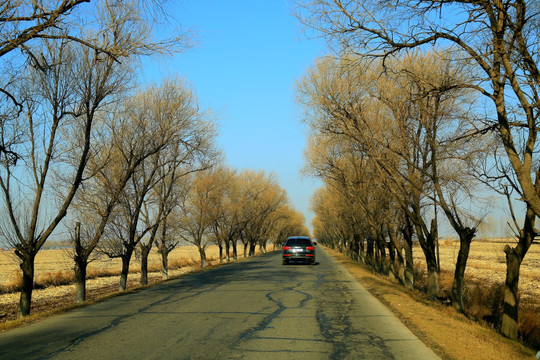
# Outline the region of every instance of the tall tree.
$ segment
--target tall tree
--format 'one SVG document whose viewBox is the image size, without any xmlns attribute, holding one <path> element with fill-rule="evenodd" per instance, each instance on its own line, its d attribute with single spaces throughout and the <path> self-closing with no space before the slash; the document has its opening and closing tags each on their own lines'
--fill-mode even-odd
<svg viewBox="0 0 540 360">
<path fill-rule="evenodd" d="M 13 243 L 23 271 L 23 288 L 21 295 L 19 317 L 30 314 L 35 255 L 64 217 L 81 183 L 91 149 L 91 138 L 96 115 L 108 99 L 125 85 L 123 71 L 115 73 L 130 63 L 129 59 L 137 55 L 178 50 L 182 42 L 177 38 L 171 40 L 169 49 L 165 50 L 159 43 L 150 40 L 150 27 L 133 3 L 117 2 L 100 2 L 88 13 L 77 13 L 82 6 L 80 1 L 51 2 L 47 1 L 31 2 L 5 2 L 0 9 L 0 25 L 3 31 L 0 46 L 2 81 L 0 88 L 2 107 L 0 154 L 2 173 L 0 182 L 10 223 L 2 232 Z M 50 175 L 56 171 L 69 184 L 63 189 L 55 188 Z M 61 194 L 59 207 L 50 206 L 50 195 L 54 191 Z M 15 190 L 13 182 L 16 177 L 23 180 L 23 187 Z M 78 139 L 80 147 L 70 147 L 69 137 Z"/>
<path fill-rule="evenodd" d="M 213 235 L 213 240 L 219 248 L 219 255 L 220 263 L 225 261 L 230 262 L 230 248 L 231 242 L 235 241 L 235 238 L 239 230 L 239 225 L 237 221 L 239 208 L 238 208 L 239 202 L 235 201 L 234 193 L 236 190 L 236 171 L 230 168 L 224 166 L 220 166 L 215 169 L 216 182 L 219 182 L 220 185 L 212 199 L 213 204 L 210 209 L 211 223 L 211 227 Z"/>
<path fill-rule="evenodd" d="M 97 114 L 107 99 L 122 91 L 125 84 L 125 73 L 120 70 L 118 63 L 93 52 L 66 44 L 51 43 L 46 41 L 43 45 L 41 59 L 34 58 L 34 66 L 24 75 L 25 85 L 20 92 L 25 110 L 16 120 L 19 125 L 9 130 L 4 127 L 3 132 L 13 130 L 22 132 L 15 135 L 20 141 L 17 152 L 24 155 L 22 162 L 3 161 L 0 185 L 10 222 L 9 226 L 3 232 L 9 239 L 15 249 L 15 254 L 20 258 L 23 277 L 19 316 L 29 315 L 32 294 L 35 256 L 42 246 L 65 216 L 81 182 L 91 147 L 92 129 Z M 63 178 L 69 179 L 63 189 L 54 189 L 52 173 L 62 174 Z M 61 193 L 61 202 L 58 208 L 52 209 L 48 200 L 52 190 Z M 30 191 L 14 188 L 13 180 L 23 175 Z M 74 147 L 69 139 L 74 136 L 78 141 L 78 147 Z"/>
<path fill-rule="evenodd" d="M 1 3 L 0 9 L 0 100 L 6 107 L 1 108 L 4 126 L 11 126 L 10 113 L 23 111 L 24 101 L 17 90 L 21 72 L 27 67 L 29 58 L 35 64 L 43 59 L 40 54 L 39 44 L 45 41 L 51 44 L 71 44 L 97 55 L 102 59 L 109 58 L 119 62 L 124 62 L 126 57 L 134 54 L 171 53 L 183 50 L 190 46 L 190 37 L 183 33 L 167 39 L 150 40 L 150 33 L 156 16 L 166 16 L 163 2 L 148 1 L 144 0 L 131 2 L 113 1 L 65 0 L 60 1 L 40 0 L 18 0 Z M 0 146 L 0 158 L 7 160 L 21 159 L 26 155 L 16 151 L 16 143 L 2 142 Z M 129 41 L 129 47 L 123 46 Z"/>
<path fill-rule="evenodd" d="M 165 178 L 168 172 L 163 170 L 165 166 L 171 170 L 182 165 L 191 165 L 188 172 L 209 166 L 206 161 L 214 158 L 216 153 L 213 146 L 214 130 L 213 123 L 200 112 L 192 91 L 180 80 L 169 80 L 158 86 L 150 86 L 143 92 L 135 96 L 127 103 L 118 128 L 116 146 L 122 155 L 120 164 L 113 164 L 113 166 L 126 167 L 137 160 L 138 154 L 148 154 L 133 173 L 120 198 L 119 207 L 114 219 L 109 226 L 110 235 L 102 250 L 112 257 L 121 257 L 123 266 L 119 288 L 125 291 L 131 257 L 136 247 L 149 231 L 155 237 L 159 225 L 163 218 L 164 213 L 157 209 L 158 216 L 149 222 L 150 213 L 146 214 L 147 222 L 142 221 L 144 206 L 152 192 Z M 137 134 L 145 134 L 141 140 Z M 169 157 L 171 150 L 176 156 Z"/>
<path fill-rule="evenodd" d="M 256 246 L 265 242 L 267 233 L 271 226 L 271 215 L 280 207 L 288 203 L 285 191 L 281 188 L 274 174 L 266 174 L 265 172 L 245 171 L 240 174 L 240 184 L 243 194 L 241 197 L 242 205 L 242 213 L 241 217 L 244 225 L 240 235 L 244 245 L 244 256 L 251 256 L 255 254 Z"/>
<path fill-rule="evenodd" d="M 211 242 L 210 237 L 212 229 L 213 220 L 211 208 L 216 202 L 215 198 L 220 196 L 223 183 L 216 181 L 216 171 L 211 169 L 207 171 L 194 174 L 192 178 L 190 191 L 186 193 L 180 205 L 176 219 L 181 230 L 179 234 L 184 240 L 196 246 L 199 252 L 200 258 L 200 265 L 203 270 L 207 267 L 207 258 L 206 251 Z"/>
</svg>

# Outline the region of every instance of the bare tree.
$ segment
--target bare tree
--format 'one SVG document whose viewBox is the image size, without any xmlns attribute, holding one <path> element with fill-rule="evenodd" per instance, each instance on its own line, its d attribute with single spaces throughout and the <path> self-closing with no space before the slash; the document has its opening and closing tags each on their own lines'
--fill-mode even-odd
<svg viewBox="0 0 540 360">
<path fill-rule="evenodd" d="M 184 83 L 178 80 L 165 81 L 162 85 L 150 87 L 130 101 L 125 109 L 123 125 L 118 130 L 117 148 L 123 163 L 113 165 L 118 166 L 132 163 L 137 153 L 148 153 L 130 179 L 129 186 L 124 188 L 118 213 L 110 226 L 111 233 L 103 251 L 112 257 L 121 257 L 123 265 L 120 286 L 120 290 L 125 290 L 131 257 L 136 247 L 148 232 L 153 231 L 153 237 L 164 215 L 163 211 L 157 210 L 158 216 L 153 221 L 149 221 L 151 214 L 146 213 L 147 223 L 141 222 L 144 206 L 152 190 L 165 179 L 169 171 L 159 171 L 166 167 L 171 170 L 178 166 L 191 164 L 192 168 L 186 167 L 187 172 L 211 166 L 199 159 L 212 159 L 215 153 L 213 146 L 214 127 L 212 122 L 204 118 L 204 114 L 200 112 L 192 91 L 186 87 Z M 138 139 L 137 134 L 145 134 L 144 140 Z M 176 156 L 170 157 L 171 152 Z"/>
<path fill-rule="evenodd" d="M 172 46 L 166 50 L 159 43 L 150 41 L 150 29 L 132 3 L 116 2 L 99 3 L 90 13 L 75 14 L 81 7 L 81 1 L 45 2 L 31 2 L 21 1 L 5 3 L 0 8 L 0 25 L 3 29 L 0 50 L 4 77 L 1 85 L 2 103 L 0 157 L 3 170 L 0 183 L 11 225 L 2 231 L 13 244 L 20 259 L 23 272 L 23 288 L 21 295 L 19 316 L 27 316 L 30 311 L 35 255 L 65 216 L 81 182 L 91 149 L 92 131 L 98 111 L 110 97 L 124 86 L 125 67 L 130 64 L 129 58 L 136 55 L 180 50 L 184 46 Z M 52 172 L 65 180 L 63 189 L 55 188 L 51 178 Z M 77 139 L 80 147 L 72 148 L 66 136 Z M 52 193 L 60 194 L 60 203 L 55 209 Z M 181 45 L 177 37 L 169 45 Z"/>
<path fill-rule="evenodd" d="M 274 174 L 266 174 L 263 172 L 245 171 L 240 174 L 240 185 L 243 191 L 242 202 L 242 213 L 241 217 L 244 225 L 240 233 L 240 237 L 244 245 L 244 257 L 255 255 L 256 246 L 260 243 L 266 241 L 264 237 L 271 226 L 270 217 L 279 207 L 285 205 L 288 201 L 284 190 L 280 187 Z"/>
<path fill-rule="evenodd" d="M 222 242 L 224 246 L 225 260 L 230 263 L 231 249 L 233 260 L 237 260 L 238 256 L 237 247 L 237 241 L 246 225 L 245 215 L 243 210 L 244 206 L 244 201 L 249 195 L 244 186 L 242 178 L 234 169 L 229 169 L 225 168 L 220 171 L 224 172 L 223 176 L 227 177 L 226 185 L 223 189 L 223 193 L 219 200 L 214 206 L 212 211 L 213 223 L 212 228 L 217 242 Z"/>
<path fill-rule="evenodd" d="M 281 248 L 289 236 L 310 236 L 309 230 L 306 226 L 304 216 L 299 212 L 287 206 L 283 206 L 278 211 L 276 221 L 272 229 L 270 236 L 273 240 L 273 249 Z"/>
<path fill-rule="evenodd" d="M 207 267 L 207 263 L 206 250 L 211 243 L 210 237 L 212 224 L 211 206 L 215 203 L 214 199 L 221 191 L 222 184 L 215 181 L 215 173 L 212 169 L 207 171 L 198 173 L 193 175 L 190 191 L 186 193 L 182 201 L 176 218 L 178 225 L 182 230 L 178 233 L 184 240 L 196 246 L 199 252 L 200 258 L 200 265 L 203 270 Z"/>
<path fill-rule="evenodd" d="M 513 247 L 506 245 L 504 249 L 506 256 L 506 273 L 504 293 L 504 301 L 502 319 L 500 331 L 505 336 L 514 339 L 518 339 L 519 299 L 518 293 L 519 283 L 520 267 L 525 256 L 532 244 L 538 232 L 535 227 L 536 214 L 532 211 L 530 206 L 527 206 L 526 214 L 524 220 L 523 226 L 519 226 L 514 212 L 509 190 L 506 192 L 507 197 L 512 216 L 513 225 L 517 232 L 518 243 Z"/>
<path fill-rule="evenodd" d="M 519 316 L 519 287 L 520 267 L 528 251 L 538 235 L 538 231 L 535 226 L 537 216 L 532 210 L 530 206 L 526 204 L 525 214 L 523 218 L 523 225 L 519 225 L 520 218 L 515 213 L 516 202 L 513 198 L 516 193 L 519 202 L 523 201 L 523 197 L 520 192 L 520 188 L 508 162 L 495 151 L 495 162 L 491 162 L 488 166 L 484 166 L 481 171 L 481 175 L 491 187 L 494 190 L 506 197 L 511 220 L 506 225 L 512 230 L 517 242 L 514 246 L 506 245 L 504 248 L 506 259 L 506 275 L 505 279 L 503 313 L 500 330 L 503 335 L 514 340 L 518 338 Z M 536 179 L 535 184 L 540 184 Z"/>
<path fill-rule="evenodd" d="M 160 14 L 167 14 L 159 8 L 164 4 L 141 1 L 128 4 L 118 1 L 109 2 L 103 6 L 97 1 L 91 3 L 99 4 L 89 9 L 88 0 L 73 0 L 53 1 L 41 0 L 37 1 L 19 0 L 4 3 L 0 10 L 0 27 L 2 36 L 0 38 L 0 57 L 4 56 L 14 50 L 24 48 L 26 44 L 36 39 L 58 40 L 62 42 L 69 41 L 78 43 L 98 52 L 102 52 L 114 57 L 120 54 L 99 41 L 99 34 L 85 31 L 89 28 L 97 26 L 102 19 L 103 12 L 123 7 L 125 11 L 130 11 L 133 15 L 137 13 L 135 17 L 130 17 L 130 21 L 139 21 L 142 12 L 146 11 L 147 20 L 159 11 Z M 148 52 L 155 46 L 148 44 L 142 36 L 137 40 L 134 36 L 132 46 Z M 167 40 L 164 44 L 178 46 L 180 38 Z M 186 38 L 182 37 L 180 44 L 185 44 Z M 147 11 L 153 7 L 152 11 Z"/>
<path fill-rule="evenodd" d="M 10 234 L 10 241 L 16 249 L 16 254 L 21 260 L 23 279 L 19 316 L 29 315 L 33 282 L 33 262 L 36 254 L 66 214 L 68 209 L 83 178 L 83 174 L 89 155 L 92 130 L 96 114 L 103 106 L 105 100 L 121 91 L 124 85 L 125 72 L 119 71 L 119 64 L 107 58 L 103 59 L 96 54 L 70 45 L 44 42 L 41 58 L 32 60 L 36 63 L 25 75 L 25 86 L 20 93 L 20 97 L 25 99 L 23 104 L 25 111 L 17 118 L 18 130 L 26 132 L 15 136 L 22 140 L 17 152 L 24 155 L 22 162 L 4 161 L 0 184 L 4 197 L 4 202 L 11 221 L 11 229 L 5 229 L 4 234 Z M 57 209 L 47 212 L 51 207 L 45 204 L 54 191 L 54 186 L 49 187 L 52 173 L 63 173 L 62 177 L 69 179 L 62 191 L 61 201 Z M 13 188 L 14 180 L 20 184 L 28 183 L 30 191 Z M 71 148 L 69 140 L 75 133 L 79 147 Z M 27 214 L 21 218 L 19 212 L 26 207 Z"/>
<path fill-rule="evenodd" d="M 171 231 L 176 232 L 177 228 L 176 224 L 168 219 L 173 218 L 172 214 L 175 209 L 180 206 L 181 200 L 189 190 L 189 182 L 184 181 L 183 176 L 179 177 L 178 174 L 179 169 L 175 167 L 171 173 L 165 177 L 163 182 L 159 184 L 153 195 L 158 198 L 158 205 L 163 217 L 160 224 L 158 238 L 156 244 L 157 250 L 161 257 L 162 268 L 161 270 L 163 279 L 167 279 L 169 276 L 168 255 L 179 245 L 180 241 L 178 237 L 172 236 Z"/>
<path fill-rule="evenodd" d="M 159 152 L 141 163 L 139 167 L 132 175 L 126 187 L 124 188 L 117 207 L 107 226 L 108 230 L 107 241 L 101 245 L 101 251 L 112 258 L 119 257 L 122 261 L 122 268 L 119 286 L 120 291 L 126 290 L 127 284 L 127 280 L 131 258 L 138 244 L 141 242 L 148 232 L 155 236 L 159 222 L 145 223 L 141 220 L 142 212 L 145 200 L 149 192 L 159 179 L 155 179 L 158 166 Z"/>
<path fill-rule="evenodd" d="M 308 110 L 306 118 L 312 129 L 322 135 L 350 143 L 349 149 L 357 153 L 365 155 L 375 167 L 374 171 L 379 172 L 378 177 L 389 180 L 385 182 L 387 190 L 411 220 L 425 256 L 428 269 L 428 294 L 432 296 L 438 293 L 438 267 L 435 253 L 436 223 L 424 218 L 425 199 L 429 183 L 427 175 L 431 163 L 428 150 L 421 144 L 425 134 L 419 121 L 409 124 L 409 131 L 404 122 L 415 119 L 410 102 L 403 101 L 399 108 L 393 110 L 376 97 L 376 84 L 381 72 L 375 68 L 370 69 L 371 63 L 359 62 L 353 57 L 345 57 L 341 63 L 328 59 L 320 60 L 299 86 L 301 96 L 300 100 Z M 367 240 L 367 258 L 376 260 L 373 245 L 376 240 L 378 249 L 382 250 L 383 228 L 375 226 Z M 396 98 L 403 99 L 403 95 L 397 95 Z"/>
<path fill-rule="evenodd" d="M 401 69 L 398 77 L 390 76 L 389 80 L 408 92 L 409 104 L 415 108 L 411 114 L 417 118 L 419 126 L 414 128 L 424 134 L 419 140 L 423 142 L 426 150 L 428 166 L 420 169 L 429 180 L 434 194 L 431 200 L 442 209 L 449 222 L 460 238 L 460 247 L 456 264 L 452 289 L 452 305 L 459 311 L 464 312 L 462 296 L 463 282 L 470 244 L 476 233 L 476 228 L 483 216 L 476 216 L 461 205 L 465 201 L 479 203 L 480 197 L 476 195 L 479 183 L 474 177 L 475 169 L 479 167 L 479 159 L 485 157 L 492 144 L 487 137 L 476 136 L 472 142 L 470 136 L 463 136 L 463 132 L 474 131 L 470 124 L 473 118 L 469 112 L 474 98 L 466 86 L 470 69 L 450 61 L 452 55 L 445 52 L 436 52 L 429 56 L 406 56 L 402 65 L 394 68 Z M 383 81 L 380 85 L 379 96 L 386 105 L 396 114 L 402 113 L 404 97 L 388 91 L 391 85 Z M 405 133 L 409 124 L 403 123 L 402 128 Z M 402 150 L 398 148 L 397 153 L 401 154 Z"/>
<path fill-rule="evenodd" d="M 107 129 L 105 137 L 99 137 L 106 144 L 90 156 L 87 172 L 88 179 L 84 183 L 83 189 L 78 192 L 74 208 L 77 214 L 74 219 L 83 223 L 84 233 L 89 236 L 74 236 L 74 254 L 77 296 L 77 300 L 81 302 L 85 300 L 86 276 L 86 269 L 93 253 L 100 241 L 111 216 L 120 200 L 126 185 L 144 160 L 159 151 L 164 146 L 162 142 L 154 143 L 146 143 L 146 147 L 140 147 L 133 142 L 129 148 L 125 147 L 122 150 L 130 155 L 128 160 L 123 156 L 123 152 L 119 150 L 118 145 L 116 122 L 120 116 L 114 114 L 123 113 L 119 108 L 109 114 L 109 120 L 106 124 Z"/>
<path fill-rule="evenodd" d="M 212 199 L 213 203 L 209 210 L 211 218 L 212 226 L 213 240 L 219 248 L 219 254 L 220 264 L 225 261 L 230 262 L 230 246 L 232 241 L 234 241 L 239 228 L 237 220 L 238 218 L 238 203 L 235 198 L 234 193 L 236 189 L 237 178 L 236 171 L 230 168 L 224 166 L 220 166 L 215 168 L 216 181 L 222 184 Z"/>
<path fill-rule="evenodd" d="M 190 36 L 183 32 L 170 38 L 158 40 L 150 39 L 152 27 L 155 23 L 156 13 L 166 17 L 162 2 L 147 1 L 143 0 L 134 2 L 114 1 L 65 0 L 59 1 L 37 0 L 39 1 L 17 0 L 3 3 L 0 9 L 0 65 L 2 75 L 0 79 L 0 99 L 8 110 L 2 109 L 2 121 L 5 127 L 10 127 L 12 112 L 20 113 L 23 109 L 23 100 L 16 89 L 20 74 L 28 64 L 28 59 L 36 66 L 48 66 L 40 60 L 44 60 L 36 46 L 45 41 L 51 44 L 66 44 L 70 43 L 93 53 L 100 58 L 123 62 L 127 56 L 157 53 L 172 53 L 184 50 L 190 46 Z M 11 161 L 22 159 L 25 155 L 14 151 L 16 142 L 3 141 L 0 145 L 0 156 Z"/>
<path fill-rule="evenodd" d="M 196 108 L 194 99 L 186 98 L 183 105 L 186 109 L 190 109 L 183 115 L 191 120 L 182 124 L 186 128 L 182 129 L 181 141 L 172 141 L 163 151 L 153 156 L 158 156 L 156 173 L 157 181 L 152 187 L 150 192 L 144 202 L 143 220 L 151 229 L 148 241 L 140 242 L 141 255 L 141 284 L 145 285 L 147 281 L 147 259 L 159 229 L 161 227 L 161 242 L 157 247 L 162 256 L 162 274 L 167 277 L 167 255 L 178 245 L 177 241 L 167 241 L 167 219 L 174 209 L 178 206 L 181 195 L 185 190 L 185 184 L 182 184 L 182 178 L 192 173 L 210 169 L 219 158 L 219 154 L 214 147 L 214 127 L 211 122 L 206 121 L 201 118 L 202 114 L 192 111 Z M 151 211 L 152 202 L 155 208 Z"/>
</svg>

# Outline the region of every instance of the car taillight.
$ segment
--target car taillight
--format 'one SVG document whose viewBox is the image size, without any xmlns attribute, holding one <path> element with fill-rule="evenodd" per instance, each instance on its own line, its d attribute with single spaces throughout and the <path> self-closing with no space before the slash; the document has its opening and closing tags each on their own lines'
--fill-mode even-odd
<svg viewBox="0 0 540 360">
<path fill-rule="evenodd" d="M 314 247 L 313 246 L 309 246 L 305 249 L 313 251 L 314 249 Z"/>
<path fill-rule="evenodd" d="M 284 250 L 289 250 L 292 248 L 288 246 L 284 246 L 283 249 Z"/>
</svg>

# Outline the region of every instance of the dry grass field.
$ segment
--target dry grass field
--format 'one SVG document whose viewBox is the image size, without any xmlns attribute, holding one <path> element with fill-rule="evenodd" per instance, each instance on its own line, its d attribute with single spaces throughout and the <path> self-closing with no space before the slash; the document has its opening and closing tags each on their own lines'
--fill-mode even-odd
<svg viewBox="0 0 540 360">
<path fill-rule="evenodd" d="M 42 250 L 37 254 L 35 266 L 35 277 L 36 289 L 33 294 L 31 313 L 36 313 L 75 303 L 75 288 L 70 282 L 74 275 L 72 262 L 69 251 L 60 249 L 53 250 Z M 16 256 L 10 251 L 0 251 L 0 323 L 12 320 L 15 318 L 20 293 L 11 290 L 16 289 L 21 280 L 21 274 Z M 117 291 L 121 266 L 121 259 L 113 259 L 103 256 L 88 265 L 87 298 L 92 300 Z M 169 276 L 173 277 L 199 269 L 200 265 L 200 258 L 197 248 L 193 246 L 181 246 L 169 253 Z M 161 280 L 161 256 L 154 251 L 150 254 L 148 263 L 149 271 L 149 283 L 154 283 Z M 128 290 L 139 286 L 140 260 L 134 256 L 131 261 L 128 279 Z M 218 246 L 212 246 L 207 249 L 207 258 L 210 265 L 218 263 Z M 54 283 L 66 284 L 55 286 L 45 286 Z"/>
<path fill-rule="evenodd" d="M 57 249 L 51 250 L 42 250 L 37 254 L 35 264 L 35 279 L 38 281 L 43 278 L 49 277 L 53 274 L 72 272 L 74 266 L 69 250 Z M 0 251 L 0 289 L 15 281 L 20 277 L 20 272 L 18 264 L 18 258 L 10 251 Z M 117 275 L 121 269 L 121 261 L 119 258 L 115 259 L 111 259 L 106 256 L 102 256 L 88 265 L 88 272 L 90 275 L 94 273 Z M 199 252 L 195 246 L 180 246 L 172 251 L 169 257 L 170 266 L 174 268 L 180 262 L 182 264 L 199 262 Z M 147 262 L 150 270 L 157 271 L 161 268 L 161 260 L 160 256 L 157 252 L 152 251 Z M 139 259 L 134 255 L 130 264 L 130 273 L 136 273 L 140 271 Z M 218 257 L 218 246 L 212 246 L 207 249 L 207 257 L 213 259 Z"/>
<path fill-rule="evenodd" d="M 516 243 L 515 240 L 505 239 L 491 239 L 487 240 L 476 240 L 472 242 L 465 275 L 466 279 L 471 278 L 489 284 L 504 284 L 506 271 L 505 254 L 503 250 L 506 244 L 514 247 Z M 521 266 L 519 287 L 522 300 L 535 303 L 540 307 L 540 243 L 537 242 L 532 244 Z M 441 270 L 444 271 L 453 272 L 459 249 L 459 241 L 445 240 L 440 240 L 440 247 Z M 418 244 L 414 249 L 414 258 L 416 265 L 425 266 L 425 261 L 422 252 Z M 448 281 L 448 279 L 441 279 L 441 281 Z"/>
<path fill-rule="evenodd" d="M 465 274 L 463 293 L 466 314 L 470 319 L 474 319 L 487 326 L 497 330 L 500 326 L 502 319 L 506 266 L 504 248 L 506 244 L 515 247 L 515 240 L 506 239 L 473 240 Z M 533 348 L 540 348 L 540 243 L 534 243 L 526 255 L 520 269 L 519 291 L 520 303 L 518 333 L 521 340 Z M 443 240 L 440 244 L 440 254 L 441 264 L 440 285 L 442 297 L 449 297 L 452 285 L 456 259 L 459 251 L 459 241 Z M 419 275 L 425 275 L 425 263 L 421 249 L 417 247 L 414 251 L 417 272 L 415 282 L 422 283 Z"/>
</svg>

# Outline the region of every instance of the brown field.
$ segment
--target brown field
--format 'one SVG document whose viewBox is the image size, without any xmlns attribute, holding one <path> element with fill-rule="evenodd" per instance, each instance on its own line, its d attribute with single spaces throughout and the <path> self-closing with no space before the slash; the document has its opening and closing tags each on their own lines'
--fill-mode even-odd
<svg viewBox="0 0 540 360">
<path fill-rule="evenodd" d="M 506 239 L 490 239 L 488 240 L 476 240 L 472 242 L 469 257 L 465 274 L 465 279 L 472 278 L 490 284 L 504 284 L 506 271 L 505 254 L 503 250 L 507 243 L 512 247 L 516 245 L 516 240 Z M 540 243 L 537 242 L 532 244 L 521 266 L 519 287 L 521 299 L 530 303 L 540 306 Z M 459 241 L 447 240 L 440 240 L 440 251 L 441 271 L 447 271 L 453 273 L 459 249 Z M 418 244 L 413 251 L 415 263 L 425 267 L 425 262 L 422 251 Z"/>
<path fill-rule="evenodd" d="M 0 251 L 0 324 L 15 318 L 20 293 L 7 291 L 15 287 L 20 283 L 21 275 L 18 264 L 18 258 L 10 251 Z M 87 298 L 92 300 L 117 291 L 121 266 L 121 259 L 113 259 L 103 256 L 88 265 Z M 35 283 L 48 283 L 73 277 L 73 263 L 67 250 L 41 250 L 36 257 L 35 270 Z M 70 285 L 51 286 L 33 291 L 32 306 L 31 313 L 53 310 L 58 307 L 75 303 L 75 292 L 74 285 Z M 200 265 L 200 258 L 197 248 L 193 246 L 181 246 L 169 253 L 169 276 L 173 277 L 199 269 Z M 154 283 L 161 280 L 161 256 L 154 251 L 150 254 L 148 263 L 149 273 L 149 283 Z M 139 285 L 140 261 L 135 255 L 131 261 L 128 279 L 128 289 L 133 289 Z M 218 246 L 210 246 L 206 251 L 209 265 L 218 263 Z"/>
<path fill-rule="evenodd" d="M 69 250 L 54 249 L 52 250 L 42 250 L 37 254 L 35 264 L 35 278 L 37 279 L 48 274 L 63 271 L 67 272 L 72 271 L 74 266 Z M 1 288 L 21 275 L 18 264 L 18 258 L 10 251 L 0 251 L 0 288 Z M 121 266 L 121 261 L 119 258 L 115 259 L 110 259 L 106 256 L 102 256 L 88 265 L 88 273 L 96 272 L 116 274 L 120 272 Z M 180 246 L 172 251 L 169 256 L 169 261 L 170 265 L 174 265 L 178 260 L 186 261 L 199 262 L 199 252 L 195 246 Z M 161 260 L 160 256 L 157 252 L 152 251 L 149 257 L 148 262 L 149 269 L 156 271 L 161 268 Z M 134 255 L 130 264 L 130 272 L 136 273 L 140 271 L 139 259 Z M 210 246 L 206 252 L 208 258 L 218 258 L 218 246 Z"/>
</svg>

